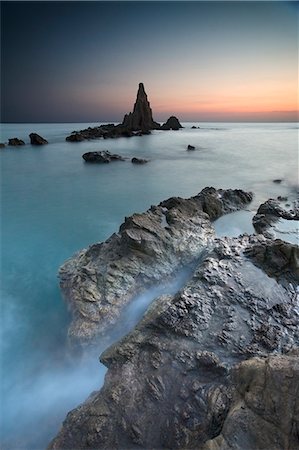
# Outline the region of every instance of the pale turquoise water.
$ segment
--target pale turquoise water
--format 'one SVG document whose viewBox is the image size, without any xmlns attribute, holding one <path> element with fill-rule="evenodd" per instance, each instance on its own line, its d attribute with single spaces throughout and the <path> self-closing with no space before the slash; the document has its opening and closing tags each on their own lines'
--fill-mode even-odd
<svg viewBox="0 0 299 450">
<path fill-rule="evenodd" d="M 154 132 L 151 136 L 73 143 L 64 142 L 65 136 L 74 130 L 84 128 L 93 124 L 14 124 L 2 125 L 0 143 L 11 137 L 19 137 L 29 142 L 28 133 L 37 131 L 51 143 L 42 147 L 27 146 L 18 148 L 8 147 L 0 151 L 2 189 L 1 194 L 1 218 L 2 300 L 1 340 L 2 352 L 1 371 L 2 409 L 5 449 L 28 448 L 21 437 L 27 428 L 26 438 L 30 449 L 43 448 L 56 431 L 66 412 L 81 401 L 100 384 L 103 374 L 98 365 L 96 356 L 80 366 L 65 358 L 64 345 L 68 316 L 59 292 L 57 274 L 60 264 L 77 250 L 104 239 L 117 229 L 125 216 L 140 211 L 172 195 L 192 196 L 206 186 L 241 188 L 254 191 L 256 195 L 250 209 L 254 210 L 258 204 L 270 197 L 287 196 L 291 199 L 296 195 L 298 163 L 298 124 L 204 124 L 200 130 L 193 130 L 188 123 L 185 129 L 175 132 Z M 113 163 L 109 165 L 87 165 L 80 156 L 86 151 L 106 149 L 129 157 L 138 156 L 148 158 L 152 161 L 144 166 L 134 166 L 130 161 Z M 236 234 L 250 230 L 250 224 L 242 215 L 229 217 L 220 227 L 219 233 L 229 231 L 231 222 Z M 196 145 L 195 152 L 186 152 L 187 144 Z M 272 179 L 283 178 L 282 184 L 274 184 Z"/>
</svg>

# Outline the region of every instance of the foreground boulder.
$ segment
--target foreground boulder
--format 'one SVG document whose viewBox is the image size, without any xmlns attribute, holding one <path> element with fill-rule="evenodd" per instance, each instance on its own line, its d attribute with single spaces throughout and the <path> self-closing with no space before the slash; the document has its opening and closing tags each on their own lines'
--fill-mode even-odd
<svg viewBox="0 0 299 450">
<path fill-rule="evenodd" d="M 35 133 L 31 133 L 29 136 L 31 145 L 43 145 L 48 144 L 48 141 L 39 135 Z"/>
<path fill-rule="evenodd" d="M 124 306 L 130 302 L 140 293 L 162 281 L 170 280 L 182 266 L 193 264 L 200 258 L 203 250 L 205 251 L 215 236 L 211 221 L 226 213 L 243 208 L 252 200 L 252 194 L 239 190 L 217 190 L 213 188 L 205 188 L 201 193 L 188 199 L 173 197 L 151 208 L 143 214 L 135 214 L 125 220 L 117 234 L 113 234 L 106 242 L 95 244 L 79 252 L 62 266 L 59 273 L 62 292 L 72 311 L 73 320 L 69 330 L 69 336 L 72 342 L 82 345 L 94 341 L 108 331 L 117 321 Z"/>
<path fill-rule="evenodd" d="M 25 145 L 25 142 L 23 140 L 16 138 L 12 138 L 8 140 L 8 145 L 11 146 L 18 146 Z"/>
<path fill-rule="evenodd" d="M 144 317 L 130 334 L 104 352 L 100 358 L 108 368 L 103 389 L 92 394 L 86 402 L 69 413 L 59 434 L 50 445 L 49 449 L 116 449 L 187 448 L 200 450 L 257 449 L 295 449 L 298 441 L 298 358 L 278 355 L 289 352 L 299 344 L 298 302 L 293 284 L 282 285 L 254 265 L 244 252 L 254 245 L 271 245 L 271 241 L 261 236 L 244 236 L 239 238 L 223 238 L 214 242 L 214 247 L 201 259 L 191 279 L 180 292 L 173 296 L 162 296 L 154 301 Z M 276 356 L 268 356 L 275 351 Z"/>
<path fill-rule="evenodd" d="M 220 435 L 206 443 L 203 450 L 241 450 L 248 449 L 252 450 L 269 449 L 287 449 L 294 450 L 298 448 L 299 440 L 298 432 L 299 428 L 299 398 L 298 394 L 299 386 L 299 351 L 291 355 L 271 356 L 266 359 L 254 358 L 241 363 L 233 370 L 234 398 L 222 428 Z"/>
<path fill-rule="evenodd" d="M 131 131 L 139 131 L 137 130 L 145 131 L 160 128 L 159 124 L 153 120 L 152 112 L 144 87 L 143 83 L 139 83 L 136 101 L 134 105 L 133 111 L 125 115 L 122 124 L 123 127 Z"/>
<path fill-rule="evenodd" d="M 183 128 L 179 121 L 175 116 L 171 116 L 166 122 L 166 123 L 163 124 L 160 129 L 163 130 L 178 130 L 181 128 Z"/>
<path fill-rule="evenodd" d="M 108 151 L 97 151 L 93 152 L 88 152 L 82 155 L 82 157 L 86 162 L 95 163 L 109 163 L 113 161 L 123 161 L 126 159 L 121 156 L 116 154 L 112 154 Z"/>
</svg>

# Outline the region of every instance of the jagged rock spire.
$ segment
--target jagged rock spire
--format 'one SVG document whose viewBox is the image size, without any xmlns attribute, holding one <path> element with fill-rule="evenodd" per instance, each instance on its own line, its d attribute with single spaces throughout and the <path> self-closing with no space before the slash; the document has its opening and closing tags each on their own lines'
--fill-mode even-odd
<svg viewBox="0 0 299 450">
<path fill-rule="evenodd" d="M 123 121 L 121 125 L 132 131 L 140 130 L 145 131 L 158 128 L 161 126 L 153 120 L 152 112 L 144 87 L 143 83 L 139 83 L 139 87 L 138 89 L 137 96 L 133 111 L 125 115 Z"/>
</svg>

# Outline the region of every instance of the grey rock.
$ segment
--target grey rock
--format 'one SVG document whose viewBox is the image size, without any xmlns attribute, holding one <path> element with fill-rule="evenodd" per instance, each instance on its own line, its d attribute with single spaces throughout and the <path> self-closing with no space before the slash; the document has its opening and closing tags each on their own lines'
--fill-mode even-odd
<svg viewBox="0 0 299 450">
<path fill-rule="evenodd" d="M 12 138 L 8 140 L 8 145 L 11 146 L 18 146 L 25 145 L 25 142 L 23 140 L 16 138 Z"/>
<path fill-rule="evenodd" d="M 269 199 L 259 207 L 255 215 L 252 220 L 255 230 L 259 233 L 263 234 L 268 237 L 273 237 L 274 235 L 271 228 L 279 219 L 294 220 L 299 220 L 299 202 L 293 202 L 293 209 L 286 209 L 280 205 L 282 200 L 276 199 L 278 200 Z"/>
<path fill-rule="evenodd" d="M 253 264 L 243 251 L 262 242 L 271 245 L 271 241 L 261 236 L 244 236 L 237 238 L 225 238 L 214 241 L 214 248 L 202 258 L 191 279 L 180 292 L 173 296 L 162 296 L 155 300 L 141 321 L 133 331 L 102 354 L 101 359 L 108 369 L 103 389 L 92 394 L 86 402 L 69 413 L 59 434 L 50 445 L 50 449 L 92 448 L 96 449 L 129 448 L 164 448 L 217 449 L 218 442 L 237 445 L 218 448 L 249 449 L 255 435 L 259 440 L 265 432 L 265 442 L 272 443 L 272 438 L 288 436 L 288 442 L 294 444 L 298 438 L 298 360 L 278 355 L 292 350 L 299 342 L 299 323 L 298 298 L 294 298 L 293 287 L 282 285 Z M 284 449 L 283 440 L 280 445 L 267 447 Z M 266 360 L 270 352 L 276 355 Z M 240 424 L 236 431 L 234 424 Z M 254 360 L 244 361 L 257 356 Z"/>
<path fill-rule="evenodd" d="M 162 281 L 170 280 L 181 267 L 195 263 L 211 243 L 215 236 L 211 221 L 226 213 L 243 208 L 252 200 L 252 194 L 239 190 L 217 190 L 213 188 L 205 188 L 201 193 L 188 199 L 173 197 L 151 208 L 143 214 L 135 214 L 125 220 L 118 233 L 114 234 L 105 242 L 92 245 L 78 253 L 64 264 L 60 270 L 60 283 L 63 294 L 73 313 L 73 320 L 69 330 L 70 341 L 82 345 L 94 341 L 108 331 L 117 321 L 124 306 L 130 302 L 140 293 Z M 167 226 L 163 225 L 166 220 Z"/>
<path fill-rule="evenodd" d="M 35 133 L 31 133 L 29 136 L 31 145 L 43 145 L 48 144 L 48 141 L 39 135 Z"/>
<path fill-rule="evenodd" d="M 287 449 L 294 450 L 298 448 L 299 442 L 299 418 L 298 414 L 299 408 L 299 360 L 298 355 L 292 355 L 270 356 L 266 359 L 254 358 L 243 362 L 233 369 L 233 382 L 235 386 L 234 398 L 227 416 L 224 422 L 220 435 L 205 444 L 203 450 L 234 450 Z"/>
<path fill-rule="evenodd" d="M 178 130 L 181 128 L 183 128 L 179 121 L 175 116 L 171 116 L 161 127 L 161 130 Z"/>
</svg>

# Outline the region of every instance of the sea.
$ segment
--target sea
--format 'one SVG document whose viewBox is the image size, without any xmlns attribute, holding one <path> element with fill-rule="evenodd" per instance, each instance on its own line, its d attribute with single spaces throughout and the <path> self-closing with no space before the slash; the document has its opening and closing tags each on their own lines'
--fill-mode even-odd
<svg viewBox="0 0 299 450">
<path fill-rule="evenodd" d="M 0 142 L 7 142 L 8 138 L 18 137 L 26 142 L 25 146 L 0 148 L 1 184 L 1 401 L 1 450 L 39 450 L 45 448 L 58 431 L 67 412 L 85 400 L 92 391 L 101 387 L 106 369 L 99 362 L 99 356 L 104 347 L 80 357 L 70 354 L 67 342 L 67 328 L 71 317 L 59 289 L 58 271 L 61 264 L 79 250 L 106 239 L 119 228 L 125 217 L 135 212 L 141 212 L 171 196 L 191 197 L 207 186 L 222 188 L 240 188 L 254 193 L 254 198 L 247 210 L 224 216 L 214 223 L 218 236 L 237 236 L 242 233 L 253 233 L 252 218 L 259 205 L 269 198 L 286 197 L 286 206 L 298 196 L 298 123 L 196 123 L 183 123 L 184 128 L 178 131 L 154 131 L 148 136 L 67 143 L 64 138 L 73 131 L 99 125 L 94 123 L 40 124 L 2 124 Z M 118 325 L 117 338 L 128 332 L 140 318 L 151 301 L 164 290 L 158 286 L 138 299 L 127 311 L 127 319 Z M 124 156 L 126 160 L 101 165 L 85 163 L 81 156 L 84 152 L 106 150 Z M 298 244 L 298 230 L 294 222 L 281 221 L 276 226 L 276 236 Z M 35 131 L 49 141 L 48 145 L 38 147 L 29 145 L 28 134 Z M 151 160 L 146 165 L 134 165 L 130 161 L 133 156 Z M 172 286 L 173 291 L 179 289 L 184 277 Z M 194 151 L 187 151 L 188 144 L 196 147 Z"/>
</svg>

